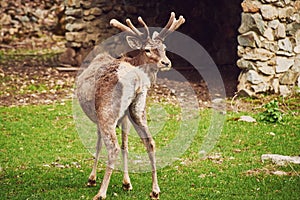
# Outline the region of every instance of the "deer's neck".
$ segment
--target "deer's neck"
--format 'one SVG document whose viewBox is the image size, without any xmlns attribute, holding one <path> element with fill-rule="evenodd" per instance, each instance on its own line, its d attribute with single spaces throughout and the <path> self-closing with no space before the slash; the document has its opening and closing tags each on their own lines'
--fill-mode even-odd
<svg viewBox="0 0 300 200">
<path fill-rule="evenodd" d="M 124 61 L 129 63 L 134 66 L 139 66 L 144 65 L 149 63 L 149 61 L 146 56 L 142 53 L 138 53 L 138 54 L 132 57 L 126 56 L 123 57 L 123 59 Z"/>
<path fill-rule="evenodd" d="M 151 62 L 146 56 L 141 53 L 136 56 L 132 58 L 128 57 L 124 57 L 123 60 L 126 62 L 130 63 L 130 64 L 139 68 L 145 72 L 149 78 L 151 82 L 151 84 L 154 84 L 156 80 L 158 69 L 156 63 Z"/>
<path fill-rule="evenodd" d="M 146 64 L 139 67 L 140 69 L 146 73 L 149 78 L 150 79 L 151 85 L 155 84 L 157 76 L 157 72 L 158 72 L 156 65 L 152 63 L 148 64 Z"/>
</svg>

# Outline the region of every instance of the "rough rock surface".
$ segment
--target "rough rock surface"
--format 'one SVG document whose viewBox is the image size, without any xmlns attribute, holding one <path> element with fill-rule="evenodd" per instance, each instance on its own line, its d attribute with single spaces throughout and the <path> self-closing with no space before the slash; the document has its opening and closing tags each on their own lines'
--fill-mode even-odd
<svg viewBox="0 0 300 200">
<path fill-rule="evenodd" d="M 262 162 L 265 162 L 266 160 L 270 160 L 277 165 L 281 165 L 279 166 L 285 165 L 289 163 L 298 164 L 300 164 L 300 156 L 288 156 L 276 154 L 263 154 L 261 157 Z"/>
<path fill-rule="evenodd" d="M 37 0 L 16 0 L 12 1 L 4 0 L 0 0 L 0 43 L 8 45 L 14 40 L 18 39 L 21 41 L 27 38 L 37 37 L 51 36 L 52 34 L 59 35 L 64 35 L 65 30 L 64 25 L 64 12 L 65 8 L 64 4 L 64 0 L 43 0 L 45 1 Z"/>
<path fill-rule="evenodd" d="M 241 5 L 243 9 L 241 25 L 239 29 L 240 34 L 238 37 L 238 55 L 240 58 L 237 62 L 237 66 L 243 70 L 239 78 L 238 91 L 245 95 L 254 96 L 259 93 L 264 92 L 278 93 L 281 95 L 286 95 L 290 94 L 295 86 L 299 85 L 300 65 L 300 14 L 300 0 L 281 1 L 277 0 L 244 0 Z"/>
</svg>

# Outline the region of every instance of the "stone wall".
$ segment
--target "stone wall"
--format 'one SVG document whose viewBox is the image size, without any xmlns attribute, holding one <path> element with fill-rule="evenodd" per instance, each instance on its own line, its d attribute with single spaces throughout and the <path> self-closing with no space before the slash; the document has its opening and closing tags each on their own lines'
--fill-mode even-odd
<svg viewBox="0 0 300 200">
<path fill-rule="evenodd" d="M 124 22 L 129 16 L 135 24 L 138 16 L 142 16 L 149 26 L 163 26 L 169 17 L 171 11 L 175 11 L 178 14 L 184 15 L 186 19 L 186 23 L 181 27 L 179 31 L 188 35 L 199 42 L 209 53 L 218 65 L 234 65 L 237 58 L 236 53 L 236 31 L 240 23 L 240 12 L 241 14 L 240 4 L 241 0 L 215 0 L 217 1 L 205 0 L 198 1 L 190 0 L 185 0 L 185 2 L 178 0 L 174 0 L 171 5 L 167 0 L 150 0 L 146 1 L 130 0 L 119 1 L 97 0 L 82 1 L 78 0 L 68 0 L 66 3 L 66 36 L 68 49 L 64 56 L 63 61 L 73 65 L 80 64 L 87 51 L 94 45 L 120 31 L 110 27 L 109 22 L 112 17 Z"/>
<path fill-rule="evenodd" d="M 238 55 L 240 58 L 237 62 L 238 67 L 242 70 L 239 79 L 238 90 L 240 94 L 245 94 L 251 96 L 261 93 L 276 93 L 282 95 L 288 95 L 294 90 L 295 86 L 300 87 L 300 0 L 244 0 L 242 4 L 243 11 L 241 25 L 238 30 L 240 34 L 237 39 L 239 44 L 238 49 Z"/>
<path fill-rule="evenodd" d="M 191 37 L 204 47 L 214 60 L 218 67 L 224 80 L 226 89 L 228 95 L 233 95 L 236 90 L 237 80 L 240 70 L 236 65 L 236 61 L 238 58 L 236 50 L 238 33 L 237 30 L 240 24 L 240 18 L 242 10 L 240 5 L 243 0 L 203 0 L 199 1 L 191 0 L 173 0 L 171 4 L 169 0 L 149 0 L 145 1 L 133 0 L 89 0 L 85 1 L 77 0 L 66 0 L 66 37 L 67 41 L 66 45 L 67 49 L 61 57 L 61 62 L 70 65 L 77 66 L 81 64 L 85 57 L 95 45 L 115 34 L 120 32 L 116 29 L 109 26 L 110 19 L 115 18 L 124 23 L 126 18 L 131 18 L 134 24 L 138 26 L 137 17 L 141 15 L 148 25 L 154 27 L 160 27 L 164 25 L 169 18 L 170 12 L 175 11 L 177 15 L 182 15 L 186 18 L 186 22 L 180 27 L 179 31 Z M 195 68 L 179 56 L 168 52 L 168 56 L 172 61 L 174 69 L 190 72 Z"/>
<path fill-rule="evenodd" d="M 126 18 L 130 17 L 135 24 L 138 16 L 138 10 L 147 13 L 153 13 L 153 9 L 157 5 L 150 2 L 152 1 L 143 2 L 135 0 L 126 1 L 126 5 L 124 2 L 115 0 L 110 1 L 106 0 L 91 0 L 87 1 L 75 0 L 66 0 L 66 9 L 65 13 L 66 17 L 66 38 L 67 42 L 66 45 L 67 49 L 64 54 L 62 54 L 60 59 L 62 63 L 73 65 L 80 65 L 86 56 L 96 44 L 98 44 L 111 36 L 119 32 L 117 29 L 110 27 L 109 22 L 112 18 L 116 18 L 119 20 L 124 22 Z"/>
<path fill-rule="evenodd" d="M 64 0 L 13 0 L 15 1 L 7 0 L 0 0 L 0 43 L 8 45 L 18 40 L 22 41 L 22 40 L 34 37 L 42 37 L 45 35 L 49 35 L 53 34 L 60 35 L 64 35 L 64 23 L 63 19 L 64 13 Z"/>
</svg>

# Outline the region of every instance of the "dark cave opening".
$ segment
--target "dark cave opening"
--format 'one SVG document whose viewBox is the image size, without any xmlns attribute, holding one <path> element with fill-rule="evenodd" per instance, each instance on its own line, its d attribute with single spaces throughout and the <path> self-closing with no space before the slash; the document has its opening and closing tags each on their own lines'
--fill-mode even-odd
<svg viewBox="0 0 300 200">
<path fill-rule="evenodd" d="M 240 26 L 242 9 L 240 5 L 243 0 L 203 0 L 199 1 L 187 0 L 183 1 L 179 0 L 175 0 L 171 2 L 165 0 L 160 2 L 154 1 L 151 8 L 148 7 L 149 11 L 146 10 L 143 15 L 150 20 L 152 24 L 159 26 L 164 25 L 169 17 L 171 11 L 176 12 L 176 15 L 183 15 L 186 20 L 185 24 L 177 30 L 194 39 L 207 51 L 217 66 L 221 75 L 225 86 L 227 96 L 233 96 L 236 91 L 240 69 L 235 65 L 238 58 L 237 53 L 237 45 L 238 27 Z M 174 61 L 174 68 L 184 74 L 192 81 L 197 81 L 199 78 L 196 73 L 193 73 L 193 67 L 182 59 L 175 55 L 169 54 Z"/>
</svg>

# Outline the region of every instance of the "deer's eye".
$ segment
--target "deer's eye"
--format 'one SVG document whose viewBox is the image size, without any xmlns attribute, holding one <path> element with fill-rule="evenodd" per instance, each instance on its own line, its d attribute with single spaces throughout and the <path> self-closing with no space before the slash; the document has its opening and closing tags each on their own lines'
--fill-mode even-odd
<svg viewBox="0 0 300 200">
<path fill-rule="evenodd" d="M 147 53 L 150 53 L 150 49 L 145 49 L 146 54 Z"/>
</svg>

